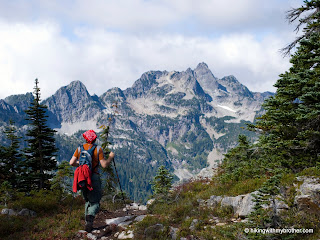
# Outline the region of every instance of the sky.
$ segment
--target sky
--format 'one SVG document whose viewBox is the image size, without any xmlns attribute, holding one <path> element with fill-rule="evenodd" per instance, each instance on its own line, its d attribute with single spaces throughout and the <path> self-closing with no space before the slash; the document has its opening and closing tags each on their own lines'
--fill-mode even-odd
<svg viewBox="0 0 320 240">
<path fill-rule="evenodd" d="M 199 62 L 205 62 L 216 77 L 221 78 L 232 74 L 252 91 L 260 92 L 277 90 L 273 87 L 280 75 L 290 68 L 289 57 L 284 57 L 279 50 L 287 45 L 297 37 L 294 24 L 290 25 L 286 19 L 286 11 L 302 5 L 302 0 L 159 0 L 72 0 L 68 1 L 56 0 L 0 0 L 0 76 L 1 82 L 0 99 L 13 94 L 22 94 L 33 91 L 35 77 L 38 78 L 43 100 L 53 94 L 61 87 L 67 85 L 75 79 L 83 82 L 91 95 L 95 94 L 99 96 L 112 87 L 118 87 L 123 90 L 131 86 L 143 73 L 151 70 L 184 71 L 188 68 L 195 69 Z"/>
</svg>

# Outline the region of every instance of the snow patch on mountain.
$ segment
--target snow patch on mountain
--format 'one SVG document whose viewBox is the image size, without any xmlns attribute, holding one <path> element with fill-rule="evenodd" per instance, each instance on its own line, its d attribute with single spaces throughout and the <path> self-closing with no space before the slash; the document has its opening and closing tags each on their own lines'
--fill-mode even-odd
<svg viewBox="0 0 320 240">
<path fill-rule="evenodd" d="M 237 111 L 230 108 L 231 107 L 221 105 L 217 105 L 217 106 L 227 110 L 235 113 L 236 111 L 237 113 Z"/>
<path fill-rule="evenodd" d="M 61 124 L 61 128 L 59 128 L 53 129 L 61 133 L 71 135 L 80 130 L 86 130 L 91 129 L 97 132 L 100 132 L 101 130 L 97 124 L 97 120 L 95 119 L 90 119 L 92 120 L 77 122 L 72 123 L 68 122 L 62 122 Z"/>
</svg>

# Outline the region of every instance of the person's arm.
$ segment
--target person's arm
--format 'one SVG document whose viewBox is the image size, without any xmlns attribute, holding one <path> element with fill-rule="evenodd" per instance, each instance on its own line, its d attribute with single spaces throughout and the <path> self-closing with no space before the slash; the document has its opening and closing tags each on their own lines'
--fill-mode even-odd
<svg viewBox="0 0 320 240">
<path fill-rule="evenodd" d="M 115 154 L 116 153 L 110 152 L 109 156 L 107 160 L 105 159 L 104 158 L 100 160 L 100 163 L 103 168 L 106 168 L 114 158 Z"/>
<path fill-rule="evenodd" d="M 79 166 L 79 162 L 77 158 L 78 157 L 72 156 L 72 158 L 71 158 L 69 163 L 71 166 L 78 167 Z"/>
</svg>

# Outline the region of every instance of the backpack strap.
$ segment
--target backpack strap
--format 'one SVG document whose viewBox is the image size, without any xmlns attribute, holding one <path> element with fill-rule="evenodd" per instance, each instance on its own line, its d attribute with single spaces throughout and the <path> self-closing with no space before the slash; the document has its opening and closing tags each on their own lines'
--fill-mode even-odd
<svg viewBox="0 0 320 240">
<path fill-rule="evenodd" d="M 98 162 L 94 167 L 92 163 L 92 172 L 93 174 L 95 170 L 99 165 L 99 154 L 100 146 L 97 146 L 96 144 L 92 144 L 94 145 L 89 149 L 92 150 L 92 157 L 94 153 L 94 151 L 97 147 L 97 158 Z"/>
<path fill-rule="evenodd" d="M 101 148 L 100 146 L 97 146 L 97 156 L 99 162 L 99 152 Z"/>
<path fill-rule="evenodd" d="M 83 146 L 79 145 L 79 147 L 77 148 L 79 156 L 80 156 L 81 150 L 82 152 Z M 82 146 L 82 149 L 81 148 Z"/>
</svg>

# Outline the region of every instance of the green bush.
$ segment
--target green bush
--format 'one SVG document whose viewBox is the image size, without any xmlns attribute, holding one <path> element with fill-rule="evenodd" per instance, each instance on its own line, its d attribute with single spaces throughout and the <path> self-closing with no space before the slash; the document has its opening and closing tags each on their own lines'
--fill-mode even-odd
<svg viewBox="0 0 320 240">
<path fill-rule="evenodd" d="M 8 205 L 10 208 L 17 209 L 27 208 L 27 209 L 35 211 L 38 214 L 42 214 L 55 212 L 59 208 L 60 196 L 60 192 L 51 191 L 47 190 L 41 190 L 37 191 L 33 190 L 35 191 L 31 191 L 29 196 L 22 196 L 17 200 L 13 202 Z"/>
</svg>

